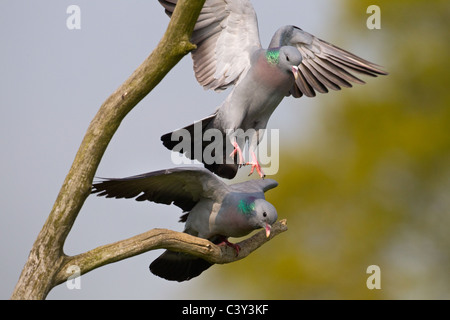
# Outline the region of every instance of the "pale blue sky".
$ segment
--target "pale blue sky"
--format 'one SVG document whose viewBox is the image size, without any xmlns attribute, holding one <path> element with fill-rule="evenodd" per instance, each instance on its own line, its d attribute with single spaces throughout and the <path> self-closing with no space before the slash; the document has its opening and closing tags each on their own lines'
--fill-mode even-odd
<svg viewBox="0 0 450 320">
<path fill-rule="evenodd" d="M 102 103 L 132 72 L 149 54 L 159 41 L 168 23 L 168 19 L 158 1 L 62 1 L 58 0 L 30 1 L 3 0 L 0 4 L 0 37 L 2 44 L 0 55 L 1 150 L 0 209 L 0 249 L 2 258 L 0 276 L 0 299 L 9 298 L 35 239 L 50 211 L 88 125 Z M 121 177 L 171 167 L 170 154 L 160 143 L 160 135 L 208 115 L 225 99 L 225 95 L 204 91 L 194 79 L 190 57 L 185 57 L 156 88 L 126 117 L 107 149 L 96 176 L 109 177 Z M 149 273 L 148 264 L 162 252 L 158 250 L 98 269 L 82 277 L 80 290 L 70 290 L 63 284 L 53 289 L 47 299 L 121 299 L 234 298 L 221 292 L 200 293 L 197 289 L 203 284 L 215 280 L 208 272 L 191 281 L 179 284 L 163 280 Z M 65 250 L 67 254 L 76 254 L 98 246 L 129 237 L 155 227 L 168 228 L 181 231 L 183 226 L 177 222 L 181 212 L 177 207 L 89 197 L 79 215 L 66 243 Z M 296 0 L 268 1 L 253 1 L 258 15 L 262 44 L 267 45 L 277 28 L 286 24 L 293 24 L 330 42 L 336 42 L 339 25 L 339 9 L 335 1 L 327 0 L 302 1 Z M 269 121 L 269 128 L 283 128 L 281 139 L 291 139 L 308 135 L 314 105 L 324 100 L 319 99 L 285 99 Z M 81 30 L 68 30 L 66 26 L 66 9 L 71 3 L 81 7 Z M 371 51 L 360 44 L 355 53 L 364 54 Z M 366 12 L 361 12 L 361 21 L 365 21 Z M 373 45 L 368 38 L 367 46 Z M 374 56 L 365 54 L 369 60 Z"/>
</svg>

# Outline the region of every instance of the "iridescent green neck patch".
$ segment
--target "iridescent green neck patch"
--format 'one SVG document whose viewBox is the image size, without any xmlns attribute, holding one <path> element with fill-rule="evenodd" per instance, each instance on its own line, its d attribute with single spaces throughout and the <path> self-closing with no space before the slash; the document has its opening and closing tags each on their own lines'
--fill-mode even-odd
<svg viewBox="0 0 450 320">
<path fill-rule="evenodd" d="M 274 65 L 279 63 L 280 52 L 279 48 L 271 48 L 273 49 L 268 49 L 266 52 L 266 58 L 269 63 Z"/>
<path fill-rule="evenodd" d="M 247 201 L 243 199 L 239 201 L 238 208 L 241 213 L 246 215 L 251 213 L 251 212 L 255 210 L 255 202 L 253 202 Z"/>
</svg>

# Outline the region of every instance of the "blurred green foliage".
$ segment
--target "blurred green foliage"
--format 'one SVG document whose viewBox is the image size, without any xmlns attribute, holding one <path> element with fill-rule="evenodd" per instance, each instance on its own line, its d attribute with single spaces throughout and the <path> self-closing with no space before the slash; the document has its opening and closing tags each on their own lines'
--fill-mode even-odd
<svg viewBox="0 0 450 320">
<path fill-rule="evenodd" d="M 242 261 L 212 269 L 217 277 L 213 279 L 233 298 L 258 299 L 450 299 L 450 91 L 449 87 L 450 17 L 450 3 L 446 1 L 373 1 L 343 0 L 339 18 L 342 28 L 351 28 L 351 38 L 376 51 L 377 59 L 370 59 L 384 66 L 391 75 L 374 79 L 366 77 L 367 85 L 330 93 L 316 98 L 321 107 L 317 117 L 311 120 L 321 124 L 307 144 L 296 143 L 295 137 L 282 141 L 279 173 L 274 177 L 280 185 L 266 194 L 267 199 L 275 205 L 281 218 L 287 218 L 289 230 L 273 240 Z M 366 29 L 366 8 L 374 3 L 381 8 L 381 30 Z M 365 284 L 369 275 L 365 272 L 369 265 L 378 265 L 381 269 L 381 290 L 369 290 Z M 351 44 L 344 47 L 358 54 Z M 341 40 L 345 42 L 346 34 L 340 34 Z M 369 41 L 376 36 L 376 45 Z M 296 104 L 301 108 L 302 101 L 296 100 Z"/>
</svg>

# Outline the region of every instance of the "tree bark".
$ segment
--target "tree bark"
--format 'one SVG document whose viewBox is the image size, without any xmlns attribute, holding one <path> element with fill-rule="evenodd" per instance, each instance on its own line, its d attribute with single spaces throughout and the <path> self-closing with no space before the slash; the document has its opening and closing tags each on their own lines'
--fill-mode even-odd
<svg viewBox="0 0 450 320">
<path fill-rule="evenodd" d="M 151 54 L 134 72 L 103 104 L 89 126 L 69 172 L 62 186 L 52 210 L 34 244 L 12 295 L 11 299 L 44 299 L 55 284 L 55 277 L 65 259 L 62 247 L 85 200 L 90 193 L 92 180 L 106 148 L 123 119 L 164 77 L 178 62 L 185 55 L 196 47 L 189 40 L 201 9 L 205 0 L 180 0 L 171 19 L 167 30 L 157 47 Z"/>
<path fill-rule="evenodd" d="M 212 263 L 221 264 L 230 263 L 244 258 L 275 236 L 287 230 L 287 220 L 282 220 L 275 223 L 272 227 L 270 237 L 267 239 L 265 230 L 260 231 L 251 237 L 238 243 L 241 248 L 237 256 L 235 249 L 224 245 L 216 245 L 205 239 L 199 238 L 185 233 L 164 229 L 153 229 L 136 236 L 110 244 L 102 246 L 81 254 L 70 257 L 66 256 L 63 261 L 59 270 L 55 277 L 55 285 L 65 282 L 72 273 L 72 267 L 76 266 L 81 275 L 105 265 L 123 260 L 149 251 L 163 248 L 175 251 L 180 251 L 194 255 Z"/>
<path fill-rule="evenodd" d="M 214 262 L 220 263 L 220 254 L 212 243 L 206 244 L 207 240 L 190 237 L 187 238 L 172 231 L 151 230 L 146 233 L 72 257 L 66 256 L 63 251 L 64 243 L 86 199 L 90 195 L 92 181 L 101 159 L 108 145 L 123 119 L 164 77 L 182 58 L 196 47 L 189 40 L 201 9 L 206 0 L 179 0 L 164 36 L 156 48 L 150 55 L 118 89 L 104 102 L 90 124 L 51 211 L 32 248 L 10 299 L 45 299 L 50 290 L 67 279 L 70 275 L 66 273 L 68 265 L 78 264 L 84 273 L 108 263 L 115 262 L 146 251 L 163 247 L 182 250 L 202 255 L 196 243 L 201 243 L 201 247 L 211 249 L 215 254 L 207 253 Z M 138 242 L 144 239 L 153 239 L 160 238 L 152 245 L 143 245 Z M 114 253 L 114 249 L 121 253 Z"/>
</svg>

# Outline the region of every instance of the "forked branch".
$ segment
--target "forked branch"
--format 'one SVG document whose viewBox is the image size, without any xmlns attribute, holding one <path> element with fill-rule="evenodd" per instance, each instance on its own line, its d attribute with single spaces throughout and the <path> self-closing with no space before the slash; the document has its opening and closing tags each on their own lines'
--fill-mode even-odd
<svg viewBox="0 0 450 320">
<path fill-rule="evenodd" d="M 164 77 L 181 59 L 185 55 L 196 47 L 189 40 L 198 17 L 205 0 L 179 0 L 166 32 L 156 48 L 150 55 L 134 72 L 102 105 L 89 126 L 52 209 L 32 248 L 12 295 L 10 299 L 44 299 L 48 293 L 55 285 L 55 275 L 66 258 L 63 252 L 64 243 L 86 199 L 90 195 L 92 181 L 102 157 L 108 145 L 123 119 Z"/>
<path fill-rule="evenodd" d="M 104 102 L 89 126 L 69 172 L 63 184 L 52 209 L 30 252 L 29 256 L 10 299 L 44 299 L 53 287 L 65 281 L 72 274 L 67 274 L 68 266 L 77 265 L 83 274 L 107 264 L 119 261 L 153 249 L 164 248 L 186 252 L 203 258 L 214 263 L 229 263 L 243 258 L 273 237 L 287 229 L 286 222 L 282 220 L 273 226 L 271 238 L 266 239 L 265 232 L 260 232 L 240 243 L 241 250 L 237 258 L 233 249 L 214 245 L 209 241 L 169 230 L 155 229 L 128 239 L 94 249 L 76 256 L 66 256 L 63 251 L 64 243 L 86 199 L 90 194 L 92 181 L 102 157 L 108 145 L 123 119 L 164 77 L 179 61 L 185 55 L 196 47 L 188 41 L 205 0 L 179 0 L 172 16 L 167 30 L 157 47 L 151 54 L 119 88 Z"/>
</svg>

